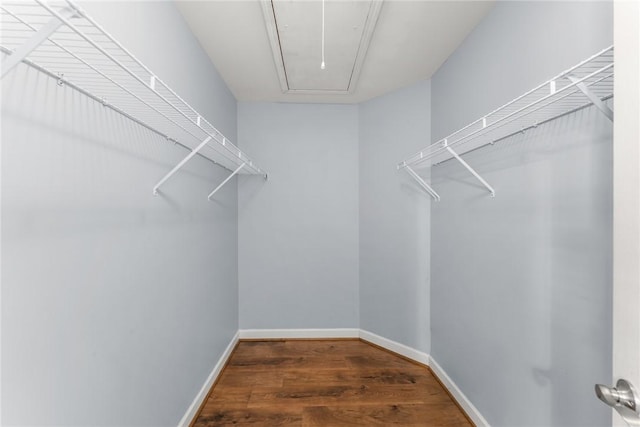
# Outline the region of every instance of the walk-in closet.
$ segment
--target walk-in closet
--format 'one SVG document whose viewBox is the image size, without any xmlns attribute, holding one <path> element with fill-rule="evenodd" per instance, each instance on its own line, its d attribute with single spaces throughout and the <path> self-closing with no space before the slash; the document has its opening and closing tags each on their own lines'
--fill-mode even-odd
<svg viewBox="0 0 640 427">
<path fill-rule="evenodd" d="M 462 0 L 157 0 L 147 1 L 1 0 L 0 5 L 1 128 L 0 151 L 0 426 L 192 427 L 239 426 L 493 426 L 497 427 L 636 426 L 640 424 L 640 285 L 640 2 L 635 0 L 556 1 Z"/>
</svg>

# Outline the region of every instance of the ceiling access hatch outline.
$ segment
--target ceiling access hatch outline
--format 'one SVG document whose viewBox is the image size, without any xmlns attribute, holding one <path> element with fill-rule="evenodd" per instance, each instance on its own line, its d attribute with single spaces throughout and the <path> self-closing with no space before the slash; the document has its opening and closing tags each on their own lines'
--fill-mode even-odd
<svg viewBox="0 0 640 427">
<path fill-rule="evenodd" d="M 332 95 L 351 94 L 355 91 L 371 40 L 382 8 L 383 0 L 376 0 L 353 2 L 327 1 L 326 60 L 327 65 L 325 70 L 320 70 L 321 56 L 321 2 L 289 2 L 273 0 L 260 0 L 270 45 L 282 93 Z"/>
</svg>

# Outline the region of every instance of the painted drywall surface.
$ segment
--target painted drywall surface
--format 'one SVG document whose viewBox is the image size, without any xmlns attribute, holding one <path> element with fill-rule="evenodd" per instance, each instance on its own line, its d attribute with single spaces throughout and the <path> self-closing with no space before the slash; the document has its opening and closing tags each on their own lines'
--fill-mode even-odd
<svg viewBox="0 0 640 427">
<path fill-rule="evenodd" d="M 403 171 L 395 170 L 394 164 L 413 154 L 425 145 L 430 135 L 430 81 L 424 81 L 359 105 L 360 158 L 360 325 L 362 329 L 373 332 L 426 353 L 430 352 L 429 299 L 429 227 L 430 223 L 429 196 Z"/>
<path fill-rule="evenodd" d="M 357 106 L 261 103 L 238 103 L 238 130 L 241 147 L 251 153 L 269 174 L 268 182 L 256 177 L 241 177 L 238 183 L 240 315 L 240 327 L 244 329 L 317 328 L 352 328 L 358 326 L 358 133 Z"/>
<path fill-rule="evenodd" d="M 129 426 L 176 426 L 237 329 L 237 199 L 235 182 L 221 190 L 212 204 L 205 197 L 229 172 L 197 156 L 162 188 L 162 195 L 153 197 L 151 187 L 187 153 L 78 93 L 33 70 L 20 66 L 2 81 L 2 425 Z M 87 11 L 222 130 L 234 140 L 236 131 L 236 102 L 170 2 L 85 3 Z"/>
<path fill-rule="evenodd" d="M 431 283 L 432 355 L 493 426 L 567 426 L 610 425 L 610 410 L 594 398 L 593 383 L 611 383 L 611 363 L 612 125 L 592 107 L 464 156 L 496 190 L 496 198 L 489 198 L 485 189 L 457 163 L 451 161 L 433 168 L 430 176 L 443 201 L 432 204 Z M 612 40 L 612 3 L 591 2 L 500 2 L 432 79 L 432 141 L 442 137 L 611 44 Z"/>
</svg>

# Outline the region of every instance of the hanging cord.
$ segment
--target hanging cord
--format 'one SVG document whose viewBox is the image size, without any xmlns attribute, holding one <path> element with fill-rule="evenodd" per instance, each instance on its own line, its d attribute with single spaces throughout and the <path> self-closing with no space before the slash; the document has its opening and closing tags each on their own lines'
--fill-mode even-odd
<svg viewBox="0 0 640 427">
<path fill-rule="evenodd" d="M 321 49 L 322 61 L 320 67 L 323 71 L 325 68 L 325 0 L 322 0 L 322 45 Z"/>
</svg>

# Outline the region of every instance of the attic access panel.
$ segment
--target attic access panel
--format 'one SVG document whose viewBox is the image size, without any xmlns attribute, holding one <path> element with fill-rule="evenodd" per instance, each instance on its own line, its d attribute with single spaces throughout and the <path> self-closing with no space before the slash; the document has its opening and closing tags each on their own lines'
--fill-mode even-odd
<svg viewBox="0 0 640 427">
<path fill-rule="evenodd" d="M 355 90 L 368 47 L 376 25 L 382 4 L 382 0 L 345 1 L 325 1 L 325 56 L 326 68 L 321 71 L 322 15 L 322 1 L 296 1 L 262 0 L 263 12 L 278 75 L 283 93 L 326 94 L 348 94 Z"/>
</svg>

